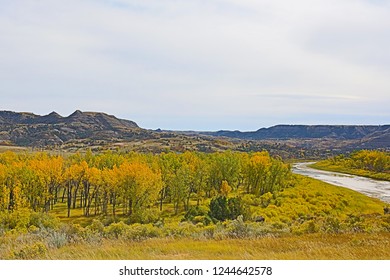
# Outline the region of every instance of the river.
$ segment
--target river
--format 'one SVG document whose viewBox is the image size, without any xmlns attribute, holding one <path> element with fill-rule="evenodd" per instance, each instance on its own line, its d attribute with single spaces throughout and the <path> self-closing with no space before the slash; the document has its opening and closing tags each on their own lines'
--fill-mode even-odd
<svg viewBox="0 0 390 280">
<path fill-rule="evenodd" d="M 326 182 L 331 184 L 348 188 L 359 192 L 371 197 L 377 198 L 385 202 L 390 203 L 390 181 L 381 181 L 373 179 L 352 175 L 334 172 L 325 171 L 314 169 L 307 166 L 313 163 L 295 163 L 292 168 L 292 172 L 294 173 L 303 175 Z"/>
</svg>

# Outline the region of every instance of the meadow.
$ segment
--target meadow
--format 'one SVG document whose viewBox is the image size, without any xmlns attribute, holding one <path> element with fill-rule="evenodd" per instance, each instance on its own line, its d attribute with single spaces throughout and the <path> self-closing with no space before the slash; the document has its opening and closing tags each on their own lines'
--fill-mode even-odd
<svg viewBox="0 0 390 280">
<path fill-rule="evenodd" d="M 65 164 L 59 169 L 58 190 L 49 189 L 51 180 L 37 180 L 48 173 L 40 170 L 60 163 L 58 156 L 1 154 L 2 201 L 3 209 L 0 213 L 0 259 L 332 259 L 389 259 L 390 215 L 384 213 L 385 203 L 348 189 L 335 186 L 302 176 L 291 174 L 289 166 L 265 153 L 244 154 L 227 152 L 213 155 L 196 154 L 142 155 L 138 154 L 126 155 L 75 155 L 63 159 Z M 116 184 L 107 189 L 108 198 L 105 206 L 104 191 L 96 195 L 97 190 L 103 190 L 109 177 L 98 177 L 117 168 Z M 70 203 L 66 194 L 70 184 L 75 184 L 76 174 L 84 174 L 77 192 L 70 192 Z M 136 201 L 131 199 L 143 194 L 149 200 L 132 208 Z M 116 159 L 121 164 L 111 169 L 103 168 L 112 163 L 107 159 Z M 31 191 L 38 187 L 41 200 L 34 200 Z M 19 181 L 9 181 L 11 171 L 19 175 Z M 9 189 L 14 186 L 13 203 L 10 204 Z M 182 195 L 175 194 L 174 190 L 182 190 Z M 84 166 L 84 172 L 74 166 Z M 118 185 L 128 190 L 120 192 Z M 149 179 L 153 181 L 153 186 L 147 184 Z M 149 193 L 138 192 L 137 187 Z M 149 194 L 154 190 L 156 195 Z"/>
<path fill-rule="evenodd" d="M 16 258 L 21 259 L 66 260 L 257 260 L 261 259 L 269 260 L 390 260 L 389 243 L 390 233 L 350 233 L 348 234 L 319 234 L 293 235 L 275 237 L 271 236 L 254 239 L 201 240 L 190 238 L 154 238 L 141 241 L 104 239 L 99 244 L 81 243 L 63 246 L 58 248 L 32 247 L 25 247 L 18 249 Z M 1 259 L 15 259 L 15 255 L 11 256 L 3 253 Z"/>
</svg>

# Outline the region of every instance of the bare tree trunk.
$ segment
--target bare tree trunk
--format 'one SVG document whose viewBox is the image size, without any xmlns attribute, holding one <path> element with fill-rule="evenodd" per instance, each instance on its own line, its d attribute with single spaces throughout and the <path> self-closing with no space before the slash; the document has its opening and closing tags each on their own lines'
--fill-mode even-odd
<svg viewBox="0 0 390 280">
<path fill-rule="evenodd" d="M 69 219 L 70 215 L 71 208 L 72 202 L 72 186 L 70 182 L 67 189 L 67 202 L 68 212 L 67 216 Z"/>
</svg>

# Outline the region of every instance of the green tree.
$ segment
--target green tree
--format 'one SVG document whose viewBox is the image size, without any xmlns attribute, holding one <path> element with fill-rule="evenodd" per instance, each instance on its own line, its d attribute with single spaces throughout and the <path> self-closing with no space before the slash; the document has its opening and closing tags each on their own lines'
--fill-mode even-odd
<svg viewBox="0 0 390 280">
<path fill-rule="evenodd" d="M 235 197 L 231 198 L 228 199 L 227 197 L 223 196 L 220 196 L 213 198 L 210 203 L 210 211 L 209 213 L 210 217 L 219 221 L 224 221 L 228 219 L 232 220 L 237 218 L 238 216 L 243 214 L 243 204 L 240 198 Z"/>
</svg>

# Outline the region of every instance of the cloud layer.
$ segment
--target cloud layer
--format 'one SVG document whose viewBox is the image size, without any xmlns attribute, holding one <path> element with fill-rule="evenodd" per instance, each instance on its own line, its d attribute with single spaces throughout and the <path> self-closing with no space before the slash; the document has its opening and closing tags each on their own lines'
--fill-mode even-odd
<svg viewBox="0 0 390 280">
<path fill-rule="evenodd" d="M 235 129 L 248 130 L 280 123 L 379 124 L 389 123 L 390 85 L 390 6 L 387 1 L 349 0 L 301 0 L 293 1 L 271 0 L 185 0 L 134 0 L 0 1 L 0 96 L 3 109 L 45 114 L 55 110 L 66 116 L 76 109 L 106 112 L 137 121 L 141 126 L 151 128 L 212 130 L 217 129 Z"/>
</svg>

